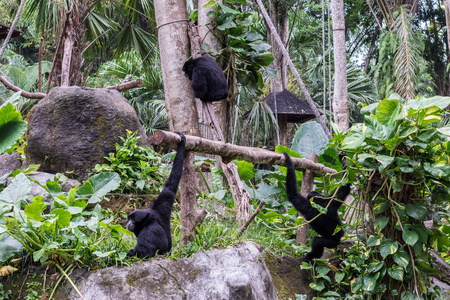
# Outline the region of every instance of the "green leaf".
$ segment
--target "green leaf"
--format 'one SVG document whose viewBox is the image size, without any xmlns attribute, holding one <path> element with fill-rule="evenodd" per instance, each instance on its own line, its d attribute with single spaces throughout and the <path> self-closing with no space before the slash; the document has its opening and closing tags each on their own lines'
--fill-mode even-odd
<svg viewBox="0 0 450 300">
<path fill-rule="evenodd" d="M 106 172 L 95 175 L 87 180 L 75 193 L 78 197 L 85 198 L 90 198 L 88 203 L 96 203 L 102 200 L 107 193 L 112 191 L 118 188 L 120 184 L 120 178 L 118 174 L 113 172 Z"/>
<path fill-rule="evenodd" d="M 377 106 L 375 116 L 376 114 L 377 119 L 380 123 L 385 125 L 392 124 L 396 121 L 398 117 L 400 112 L 400 108 L 399 101 L 395 99 L 385 99 Z"/>
<path fill-rule="evenodd" d="M 385 228 L 386 225 L 388 224 L 389 220 L 388 218 L 384 216 L 377 217 L 374 223 L 374 228 L 377 233 L 378 233 Z"/>
<path fill-rule="evenodd" d="M 405 250 L 400 250 L 394 254 L 393 257 L 394 262 L 404 268 L 408 267 L 408 266 L 410 262 L 410 257 Z"/>
<path fill-rule="evenodd" d="M 379 274 L 375 274 L 373 275 L 367 275 L 363 277 L 363 289 L 366 291 L 373 291 L 374 289 L 377 285 L 377 280 L 379 276 Z"/>
<path fill-rule="evenodd" d="M 238 168 L 238 172 L 239 176 L 242 181 L 248 181 L 252 179 L 254 177 L 255 173 L 253 164 L 242 160 L 238 161 L 234 161 Z"/>
<path fill-rule="evenodd" d="M 299 127 L 295 133 L 292 143 L 291 149 L 295 151 L 304 157 L 308 157 L 310 153 L 311 154 L 315 154 L 319 156 L 323 153 L 327 146 L 329 140 L 320 124 L 314 121 L 310 121 L 303 124 Z"/>
<path fill-rule="evenodd" d="M 240 14 L 240 12 L 231 8 L 220 3 L 218 3 L 219 7 L 224 10 L 225 13 L 228 13 L 236 15 Z"/>
<path fill-rule="evenodd" d="M 92 254 L 96 256 L 101 258 L 106 257 L 110 255 L 116 251 L 114 250 L 112 251 L 104 252 L 98 251 L 94 251 Z"/>
<path fill-rule="evenodd" d="M 335 277 L 336 282 L 339 283 L 345 278 L 345 273 L 341 271 L 337 271 L 339 272 L 336 272 Z"/>
<path fill-rule="evenodd" d="M 409 245 L 413 247 L 418 240 L 419 238 L 419 236 L 416 232 L 411 230 L 405 229 L 402 234 L 402 236 L 403 240 Z"/>
<path fill-rule="evenodd" d="M 10 103 L 8 103 L 0 108 L 0 154 L 2 154 L 8 149 L 12 147 L 22 136 L 25 132 L 27 127 L 27 122 L 23 121 L 19 111 Z"/>
<path fill-rule="evenodd" d="M 2 203 L 15 206 L 20 208 L 20 201 L 25 200 L 31 189 L 31 184 L 29 179 L 22 173 L 19 173 L 11 182 L 0 194 L 0 204 Z"/>
<path fill-rule="evenodd" d="M 383 240 L 380 246 L 380 255 L 384 258 L 385 258 L 389 255 L 395 254 L 398 249 L 399 245 L 395 242 L 394 242 L 390 239 L 386 239 L 384 240 Z"/>
<path fill-rule="evenodd" d="M 405 106 L 405 110 L 407 111 L 411 109 L 416 110 L 420 110 L 428 108 L 435 106 L 441 109 L 445 109 L 446 107 L 450 105 L 450 97 L 446 97 L 436 96 L 435 97 L 414 99 L 409 100 Z"/>
<path fill-rule="evenodd" d="M 343 141 L 341 146 L 342 150 L 352 149 L 356 149 L 362 145 L 366 138 L 366 134 L 368 131 L 367 126 L 363 124 L 358 123 L 358 124 L 353 125 L 350 131 L 351 134 L 346 135 Z"/>
<path fill-rule="evenodd" d="M 309 286 L 313 289 L 318 291 L 322 291 L 325 287 L 324 283 L 321 281 L 316 283 L 314 282 L 310 283 Z"/>
<path fill-rule="evenodd" d="M 42 221 L 43 219 L 44 218 L 40 215 L 45 209 L 47 206 L 44 202 L 44 200 L 42 196 L 39 195 L 33 199 L 31 204 L 27 205 L 24 210 L 26 215 L 31 219 L 37 221 Z"/>
<path fill-rule="evenodd" d="M 272 54 L 269 52 L 263 52 L 265 53 L 260 53 L 252 57 L 255 62 L 262 66 L 268 66 L 272 63 L 274 59 Z"/>
<path fill-rule="evenodd" d="M 202 6 L 205 8 L 209 8 L 214 6 L 218 4 L 217 3 L 215 0 L 210 0 L 205 4 Z"/>
<path fill-rule="evenodd" d="M 71 218 L 71 213 L 63 209 L 56 209 L 49 213 L 55 215 L 58 219 L 58 224 L 60 228 L 69 226 Z"/>
<path fill-rule="evenodd" d="M 392 268 L 389 268 L 388 271 L 389 276 L 396 280 L 401 281 L 403 281 L 404 275 L 404 270 L 401 266 L 397 265 L 393 265 Z"/>
<path fill-rule="evenodd" d="M 410 203 L 406 205 L 406 214 L 411 217 L 420 221 L 421 220 L 425 217 L 428 212 L 428 210 L 426 206 L 422 203 L 418 203 L 412 204 Z"/>
<path fill-rule="evenodd" d="M 378 260 L 371 260 L 368 265 L 367 268 L 367 272 L 372 273 L 378 272 L 383 266 L 383 262 Z"/>
<path fill-rule="evenodd" d="M 2 224 L 0 224 L 0 262 L 5 262 L 12 258 L 23 249 L 23 245 L 21 243 L 11 236 L 5 233 L 1 234 L 2 232 L 6 231 L 6 226 Z"/>
<path fill-rule="evenodd" d="M 134 234 L 133 233 L 126 229 L 125 229 L 120 225 L 110 225 L 107 227 L 111 230 L 111 234 L 117 238 L 120 238 L 120 234 L 118 233 L 122 233 L 130 236 Z"/>
<path fill-rule="evenodd" d="M 367 246 L 371 247 L 380 245 L 381 241 L 381 238 L 377 236 L 370 236 L 367 241 Z"/>
</svg>

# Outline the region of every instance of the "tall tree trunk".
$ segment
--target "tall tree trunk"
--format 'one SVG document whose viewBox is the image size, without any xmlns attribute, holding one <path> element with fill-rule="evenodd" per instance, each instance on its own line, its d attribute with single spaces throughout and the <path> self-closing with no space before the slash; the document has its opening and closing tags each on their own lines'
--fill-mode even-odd
<svg viewBox="0 0 450 300">
<path fill-rule="evenodd" d="M 209 47 L 209 51 L 214 54 L 218 54 L 222 50 L 223 46 L 218 38 L 217 33 L 213 27 L 212 27 L 215 22 L 215 15 L 207 16 L 208 12 L 214 11 L 214 7 L 206 8 L 202 7 L 210 0 L 198 0 L 198 29 L 200 40 L 200 44 L 207 44 Z M 218 121 L 220 125 L 220 128 L 225 137 L 227 136 L 226 132 L 227 130 L 226 126 L 227 116 L 227 99 L 222 99 L 224 100 L 213 102 L 214 110 Z M 216 0 L 216 3 L 222 4 L 223 0 Z M 198 105 L 199 114 L 203 112 Z"/>
<path fill-rule="evenodd" d="M 158 28 L 158 37 L 160 52 L 161 64 L 164 87 L 166 108 L 168 116 L 170 130 L 174 130 L 181 131 L 190 135 L 198 136 L 198 118 L 197 111 L 193 96 L 191 93 L 190 82 L 184 75 L 182 71 L 183 65 L 190 55 L 190 47 L 188 35 L 188 25 L 186 3 L 184 0 L 173 0 L 171 1 L 154 1 L 155 15 Z M 197 215 L 197 210 L 195 194 L 195 186 L 192 182 L 192 174 L 194 174 L 194 167 L 192 163 L 193 157 L 192 152 L 189 151 L 186 155 L 180 189 L 181 197 L 181 244 L 184 245 L 192 238 L 195 231 L 195 222 Z"/>
<path fill-rule="evenodd" d="M 334 120 L 340 131 L 346 131 L 349 127 L 349 107 L 347 85 L 346 60 L 345 28 L 344 9 L 343 0 L 332 0 L 333 35 L 334 59 L 334 71 L 335 69 L 333 104 L 334 116 Z"/>
<path fill-rule="evenodd" d="M 445 15 L 446 19 L 447 31 L 447 61 L 450 62 L 450 0 L 444 0 Z"/>
</svg>

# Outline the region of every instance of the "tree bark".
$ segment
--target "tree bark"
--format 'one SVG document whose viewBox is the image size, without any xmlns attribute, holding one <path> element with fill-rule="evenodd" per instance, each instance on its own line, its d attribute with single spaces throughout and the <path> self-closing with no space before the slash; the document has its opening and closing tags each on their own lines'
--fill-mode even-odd
<svg viewBox="0 0 450 300">
<path fill-rule="evenodd" d="M 302 180 L 301 189 L 301 195 L 305 197 L 311 192 L 314 184 L 314 180 L 315 174 L 310 170 L 305 170 L 304 173 Z M 309 224 L 305 224 L 297 230 L 296 243 L 297 245 L 302 244 L 306 244 L 308 238 L 309 228 Z M 312 153 L 313 154 L 309 154 L 309 160 L 315 163 L 319 162 L 318 161 L 318 157 L 317 155 Z"/>
<path fill-rule="evenodd" d="M 200 42 L 200 46 L 204 44 L 209 46 L 209 51 L 213 54 L 219 54 L 223 47 L 220 41 L 214 28 L 212 27 L 215 22 L 215 15 L 207 16 L 208 13 L 214 10 L 214 7 L 206 8 L 202 7 L 210 0 L 198 0 L 198 30 Z M 222 99 L 224 100 L 217 101 L 213 103 L 214 111 L 221 129 L 222 133 L 226 136 L 227 106 L 227 99 Z M 222 4 L 223 0 L 216 0 L 216 3 Z M 203 136 L 206 138 L 208 136 Z"/>
<path fill-rule="evenodd" d="M 332 0 L 333 35 L 334 59 L 334 68 L 335 72 L 334 85 L 333 106 L 334 116 L 334 120 L 340 131 L 346 131 L 349 127 L 349 107 L 347 86 L 346 57 L 345 30 L 344 7 L 343 0 Z"/>
<path fill-rule="evenodd" d="M 66 28 L 66 31 L 64 39 L 64 46 L 63 57 L 61 67 L 61 87 L 65 87 L 70 85 L 70 80 L 71 62 L 74 43 L 73 36 L 73 26 L 72 21 L 73 20 L 69 19 L 67 20 L 68 24 L 65 28 Z"/>
<path fill-rule="evenodd" d="M 450 0 L 444 0 L 445 15 L 446 19 L 447 31 L 447 61 L 450 62 Z"/>
<path fill-rule="evenodd" d="M 190 55 L 190 51 L 188 33 L 188 24 L 186 2 L 182 0 L 175 0 L 171 1 L 155 1 L 154 3 L 156 20 L 158 28 L 158 38 L 160 50 L 161 65 L 164 87 L 166 108 L 168 116 L 170 130 L 178 130 L 190 135 L 198 135 L 198 119 L 196 106 L 191 92 L 190 81 L 184 77 L 182 70 L 183 65 Z M 186 245 L 188 241 L 192 239 L 192 233 L 195 232 L 195 221 L 198 215 L 196 205 L 195 190 L 195 186 L 192 182 L 192 174 L 194 174 L 194 167 L 192 163 L 192 154 L 187 151 L 183 171 L 180 190 L 181 196 L 181 245 Z"/>
<path fill-rule="evenodd" d="M 222 142 L 208 140 L 195 136 L 186 135 L 186 150 L 219 155 L 225 160 L 229 161 L 233 159 L 240 159 L 254 163 L 286 166 L 284 155 L 264 149 L 240 146 Z M 324 176 L 328 174 L 334 174 L 338 172 L 319 163 L 315 163 L 308 159 L 291 157 L 296 170 L 303 171 L 309 169 L 317 176 Z M 148 142 L 151 145 L 157 145 L 166 148 L 176 148 L 180 140 L 179 135 L 168 131 L 157 130 L 153 136 L 149 137 Z"/>
</svg>

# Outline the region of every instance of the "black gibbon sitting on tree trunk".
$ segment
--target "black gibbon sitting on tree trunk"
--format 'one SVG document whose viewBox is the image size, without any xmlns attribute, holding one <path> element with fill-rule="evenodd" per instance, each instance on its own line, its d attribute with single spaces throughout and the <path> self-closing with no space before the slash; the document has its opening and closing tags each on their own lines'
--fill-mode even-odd
<svg viewBox="0 0 450 300">
<path fill-rule="evenodd" d="M 205 55 L 197 58 L 188 60 L 184 65 L 182 69 L 186 77 L 192 81 L 192 87 L 194 94 L 194 96 L 204 102 L 210 102 L 222 100 L 228 97 L 228 84 L 222 69 L 217 64 L 213 58 Z"/>
<path fill-rule="evenodd" d="M 286 159 L 287 168 L 286 185 L 286 189 L 287 199 L 291 202 L 298 212 L 300 212 L 316 232 L 322 236 L 315 237 L 312 242 L 311 251 L 305 256 L 304 261 L 310 261 L 313 259 L 321 257 L 324 251 L 324 247 L 331 248 L 337 247 L 345 232 L 341 229 L 335 233 L 336 227 L 343 225 L 338 215 L 338 210 L 341 205 L 350 192 L 350 184 L 343 185 L 329 195 L 325 196 L 317 191 L 313 191 L 308 194 L 307 199 L 298 193 L 297 185 L 297 181 L 294 164 L 288 154 L 283 153 Z M 322 214 L 310 204 L 310 198 L 313 198 L 313 202 L 323 207 L 328 207 L 326 214 Z"/>
<path fill-rule="evenodd" d="M 128 215 L 127 229 L 134 233 L 137 238 L 137 244 L 135 248 L 128 251 L 127 256 L 136 256 L 139 258 L 151 258 L 157 254 L 164 254 L 170 252 L 172 245 L 170 220 L 172 207 L 179 184 L 183 168 L 183 162 L 185 154 L 185 144 L 186 140 L 184 135 L 180 132 L 176 132 L 181 138 L 169 177 L 165 183 L 162 191 L 157 198 L 148 209 L 136 210 Z"/>
</svg>

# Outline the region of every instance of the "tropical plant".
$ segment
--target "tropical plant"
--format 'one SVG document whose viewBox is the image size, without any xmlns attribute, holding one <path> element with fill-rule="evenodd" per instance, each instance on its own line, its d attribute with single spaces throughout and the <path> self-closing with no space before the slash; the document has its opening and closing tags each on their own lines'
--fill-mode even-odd
<svg viewBox="0 0 450 300">
<path fill-rule="evenodd" d="M 23 121 L 20 112 L 16 110 L 12 104 L 8 103 L 5 105 L 0 106 L 0 155 L 2 154 L 12 147 L 22 136 L 25 132 L 27 127 L 27 122 Z"/>
<path fill-rule="evenodd" d="M 168 122 L 167 113 L 165 109 L 164 93 L 161 70 L 159 66 L 149 69 L 144 72 L 140 67 L 142 61 L 135 51 L 130 51 L 123 54 L 117 59 L 104 63 L 98 71 L 99 76 L 92 76 L 88 79 L 95 81 L 95 78 L 102 77 L 106 75 L 119 80 L 133 80 L 139 77 L 142 81 L 142 88 L 135 89 L 124 92 L 124 96 L 129 100 L 130 104 L 134 107 L 141 122 L 148 135 L 152 135 L 156 129 L 168 129 Z M 105 83 L 108 85 L 111 83 Z"/>
<path fill-rule="evenodd" d="M 350 180 L 356 184 L 360 192 L 359 198 L 368 208 L 368 214 L 372 221 L 359 238 L 365 249 L 365 263 L 360 264 L 360 271 L 355 275 L 351 285 L 352 292 L 365 298 L 375 295 L 386 297 L 396 297 L 401 295 L 402 299 L 410 297 L 432 297 L 428 274 L 439 274 L 430 257 L 430 249 L 446 252 L 450 249 L 450 242 L 447 235 L 435 228 L 427 229 L 422 222 L 434 214 L 433 222 L 438 225 L 449 215 L 441 213 L 441 207 L 450 200 L 450 169 L 449 165 L 450 130 L 448 126 L 439 128 L 435 127 L 445 113 L 443 109 L 450 105 L 450 98 L 441 97 L 425 98 L 407 101 L 395 94 L 378 103 L 363 108 L 364 124 L 355 124 L 345 133 L 338 134 L 333 140 L 333 146 L 349 154 L 348 169 Z M 360 219 L 366 215 L 361 212 Z"/>
<path fill-rule="evenodd" d="M 120 183 L 115 190 L 124 193 L 149 194 L 157 194 L 161 191 L 164 181 L 163 179 L 165 174 L 161 167 L 161 157 L 149 147 L 143 147 L 138 145 L 138 139 L 137 132 L 132 133 L 128 130 L 126 138 L 120 137 L 123 142 L 123 145 L 116 144 L 116 149 L 115 153 L 111 153 L 105 158 L 110 164 L 96 165 L 93 170 L 94 173 L 109 172 L 115 172 L 119 174 L 121 179 Z"/>
</svg>

